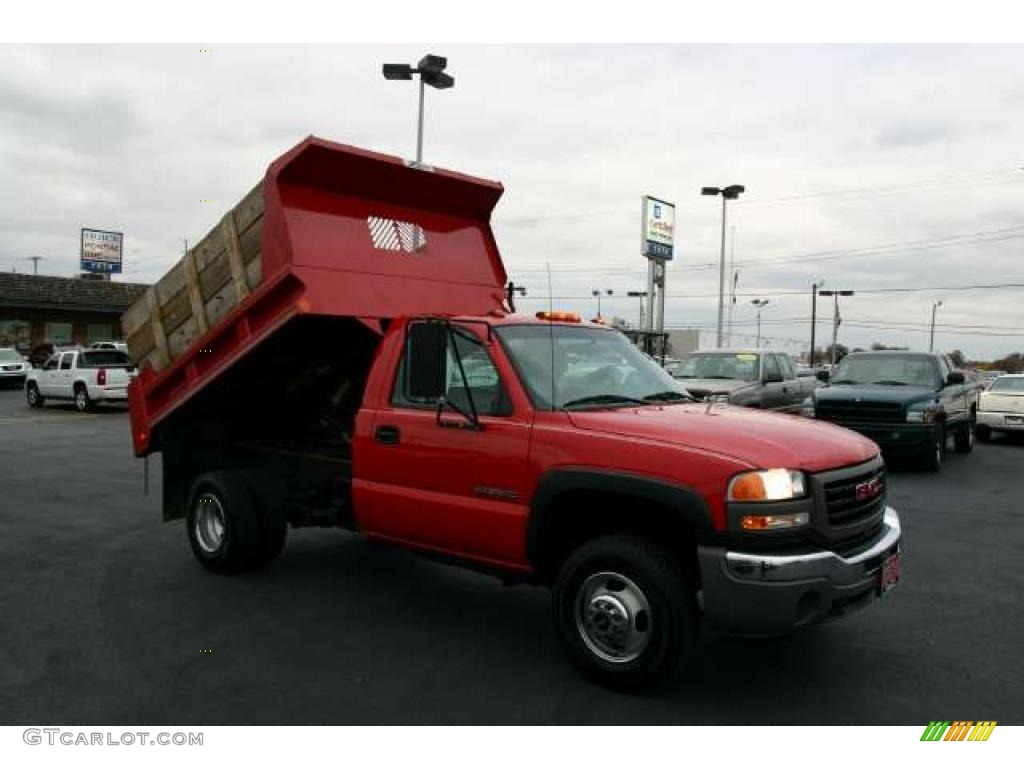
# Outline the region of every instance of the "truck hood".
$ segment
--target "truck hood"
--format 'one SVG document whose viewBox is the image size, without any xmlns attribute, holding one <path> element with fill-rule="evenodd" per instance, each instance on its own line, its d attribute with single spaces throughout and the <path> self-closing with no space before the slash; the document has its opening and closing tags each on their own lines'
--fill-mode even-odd
<svg viewBox="0 0 1024 768">
<path fill-rule="evenodd" d="M 757 382 L 752 382 L 730 379 L 677 379 L 687 391 L 703 395 L 708 394 L 731 393 L 737 390 L 755 386 Z"/>
<path fill-rule="evenodd" d="M 895 403 L 905 406 L 913 403 L 936 399 L 937 391 L 926 387 L 903 386 L 859 385 L 829 385 L 817 388 L 814 392 L 814 397 L 817 402 L 853 402 L 876 403 Z"/>
<path fill-rule="evenodd" d="M 873 442 L 856 433 L 834 425 L 797 416 L 769 413 L 738 406 L 685 404 L 660 407 L 619 408 L 568 412 L 572 424 L 582 430 L 619 435 L 630 438 L 673 444 L 733 457 L 758 468 L 788 468 L 818 471 L 856 464 L 874 457 L 880 451 Z"/>
</svg>

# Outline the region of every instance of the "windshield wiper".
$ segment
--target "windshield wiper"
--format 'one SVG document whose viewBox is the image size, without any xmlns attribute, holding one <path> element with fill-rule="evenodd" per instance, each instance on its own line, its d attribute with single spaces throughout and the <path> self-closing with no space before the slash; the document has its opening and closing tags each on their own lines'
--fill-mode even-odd
<svg viewBox="0 0 1024 768">
<path fill-rule="evenodd" d="M 692 397 L 674 390 L 667 390 L 654 393 L 644 396 L 643 401 L 694 401 L 696 400 Z"/>
<path fill-rule="evenodd" d="M 871 382 L 876 385 L 884 385 L 903 386 L 907 386 L 906 382 L 894 380 L 879 380 L 877 381 Z"/>
<path fill-rule="evenodd" d="M 607 394 L 599 394 L 575 399 L 563 404 L 562 409 L 574 406 L 585 405 L 616 404 L 616 403 L 627 404 L 638 404 L 645 405 L 649 404 L 647 401 L 621 395 Z"/>
</svg>

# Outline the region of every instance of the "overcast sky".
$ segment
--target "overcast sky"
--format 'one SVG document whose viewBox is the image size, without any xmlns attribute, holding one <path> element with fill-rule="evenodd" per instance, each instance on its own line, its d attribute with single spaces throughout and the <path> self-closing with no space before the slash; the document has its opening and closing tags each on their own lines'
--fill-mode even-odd
<svg viewBox="0 0 1024 768">
<path fill-rule="evenodd" d="M 455 89 L 428 93 L 425 159 L 433 164 L 499 180 L 507 187 L 493 223 L 510 275 L 530 291 L 524 308 L 546 308 L 548 262 L 557 306 L 594 314 L 593 288 L 613 289 L 603 313 L 638 321 L 639 302 L 623 294 L 644 287 L 645 264 L 639 254 L 639 198 L 646 193 L 677 203 L 677 259 L 669 268 L 666 325 L 715 327 L 720 201 L 699 196 L 700 186 L 742 183 L 748 192 L 730 208 L 740 293 L 734 316 L 734 344 L 753 344 L 754 294 L 767 298 L 762 335 L 793 352 L 807 347 L 811 281 L 859 292 L 843 303 L 842 343 L 865 346 L 874 341 L 927 348 L 931 306 L 941 299 L 935 346 L 984 359 L 1024 349 L 1024 289 L 883 292 L 873 290 L 1024 282 L 1024 47 L 1020 46 L 363 46 L 268 47 L 211 45 L 208 53 L 195 46 L 48 47 L 0 46 L 0 270 L 31 271 L 30 255 L 41 255 L 40 273 L 75 274 L 80 226 L 123 230 L 126 238 L 126 280 L 154 281 L 180 256 L 183 237 L 195 242 L 262 176 L 269 161 L 309 134 L 409 157 L 415 152 L 415 85 L 381 79 L 382 61 L 415 61 L 427 51 L 448 55 Z M 819 307 L 819 340 L 830 333 L 831 306 Z"/>
</svg>

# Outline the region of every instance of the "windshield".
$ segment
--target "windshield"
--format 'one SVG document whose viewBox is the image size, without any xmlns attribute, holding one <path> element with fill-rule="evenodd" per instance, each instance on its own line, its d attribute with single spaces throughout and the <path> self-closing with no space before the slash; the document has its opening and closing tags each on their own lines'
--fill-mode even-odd
<svg viewBox="0 0 1024 768">
<path fill-rule="evenodd" d="M 0 362 L 8 363 L 9 362 L 22 362 L 22 356 L 14 350 L 10 349 L 0 349 Z"/>
<path fill-rule="evenodd" d="M 903 386 L 913 386 L 933 388 L 937 385 L 939 374 L 935 361 L 931 358 L 922 356 L 870 355 L 851 355 L 844 358 L 833 373 L 830 383 L 843 384 Z"/>
<path fill-rule="evenodd" d="M 684 388 L 657 364 L 629 342 L 627 338 L 617 331 L 559 325 L 523 325 L 498 328 L 497 333 L 537 408 L 551 409 L 683 401 L 690 399 Z"/>
<path fill-rule="evenodd" d="M 1004 377 L 996 378 L 989 391 L 996 392 L 1019 393 L 1024 394 L 1024 377 Z"/>
<path fill-rule="evenodd" d="M 677 378 L 688 379 L 729 379 L 745 381 L 757 381 L 759 377 L 759 355 L 752 353 L 696 353 L 685 360 L 674 373 Z"/>
</svg>

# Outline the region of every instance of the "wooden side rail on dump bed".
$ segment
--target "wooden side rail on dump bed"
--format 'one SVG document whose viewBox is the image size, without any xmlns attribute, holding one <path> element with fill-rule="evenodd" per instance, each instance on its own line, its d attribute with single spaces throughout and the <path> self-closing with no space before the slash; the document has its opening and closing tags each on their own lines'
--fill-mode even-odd
<svg viewBox="0 0 1024 768">
<path fill-rule="evenodd" d="M 263 277 L 260 258 L 264 207 L 263 186 L 261 182 L 249 192 L 242 201 L 226 214 L 214 228 L 132 306 L 122 317 L 122 325 L 131 355 L 140 365 L 149 364 L 154 371 L 161 371 L 182 354 L 196 338 L 204 334 L 228 314 L 260 284 Z"/>
</svg>

